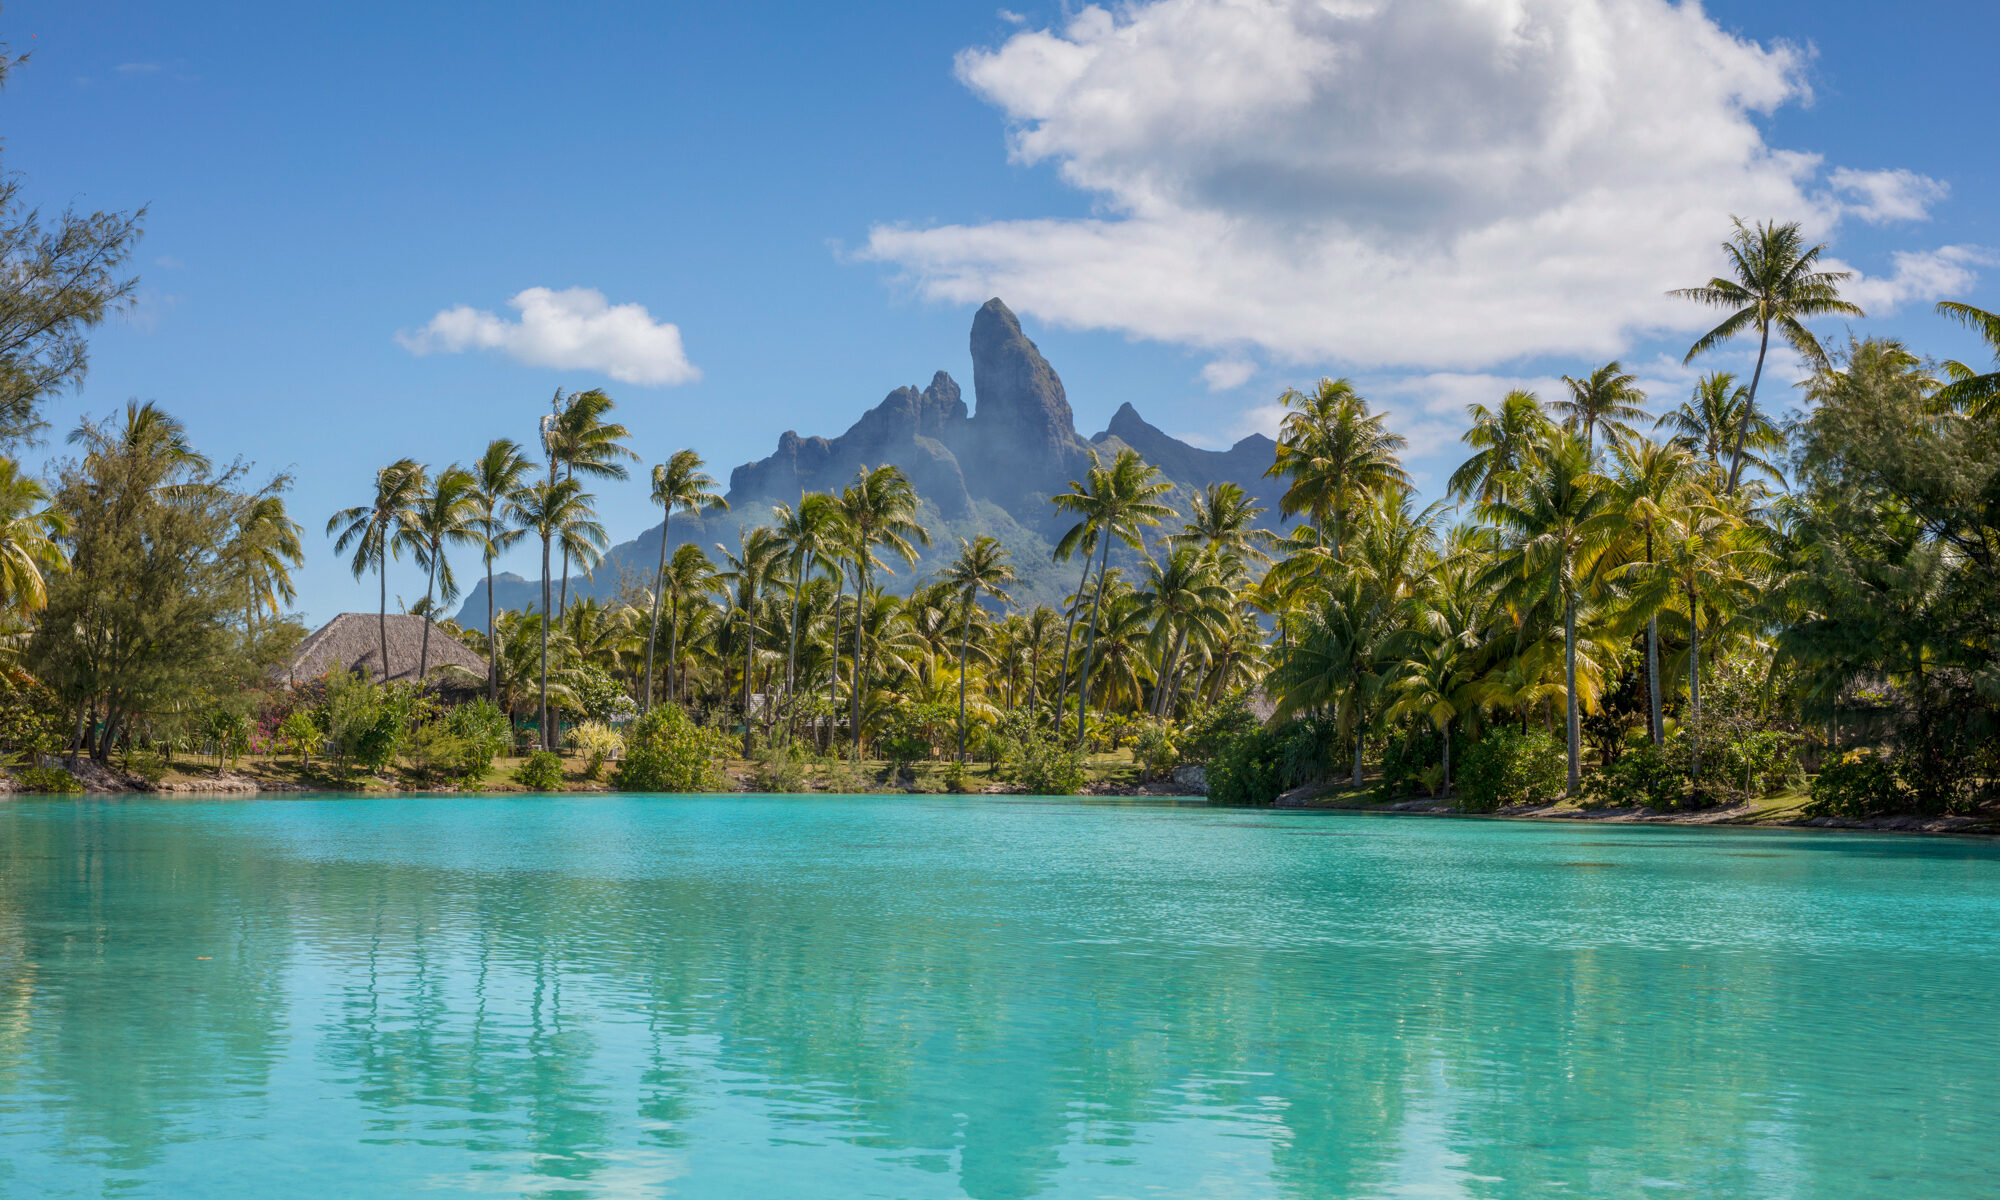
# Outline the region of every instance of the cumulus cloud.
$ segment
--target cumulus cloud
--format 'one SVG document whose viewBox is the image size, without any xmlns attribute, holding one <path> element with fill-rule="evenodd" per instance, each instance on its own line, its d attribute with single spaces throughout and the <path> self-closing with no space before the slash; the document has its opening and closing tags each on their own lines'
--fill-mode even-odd
<svg viewBox="0 0 2000 1200">
<path fill-rule="evenodd" d="M 473 349 L 496 350 L 529 365 L 598 371 L 618 381 L 647 386 L 671 386 L 699 380 L 701 372 L 687 360 L 677 325 L 654 321 L 647 309 L 639 304 L 612 305 L 595 289 L 579 287 L 557 290 L 535 286 L 518 293 L 508 303 L 520 316 L 513 320 L 462 304 L 439 312 L 421 329 L 397 333 L 397 341 L 414 354 L 455 353 Z"/>
<path fill-rule="evenodd" d="M 1870 223 L 1882 224 L 1894 221 L 1918 221 L 1927 219 L 1931 205 L 1944 198 L 1950 189 L 1942 182 L 1905 169 L 1870 171 L 1836 168 L 1828 177 L 1834 191 L 1857 198 L 1844 204 L 1845 212 Z"/>
<path fill-rule="evenodd" d="M 1929 251 L 1894 252 L 1891 257 L 1893 273 L 1886 277 L 1858 277 L 1844 286 L 1844 294 L 1871 315 L 1883 315 L 1913 301 L 1927 301 L 1937 297 L 1961 294 L 1970 288 L 1976 276 L 1975 267 L 1994 265 L 1995 259 L 1991 253 L 1979 247 L 1956 245 Z"/>
<path fill-rule="evenodd" d="M 1211 392 L 1229 391 L 1241 387 L 1255 375 L 1257 368 L 1253 362 L 1234 358 L 1212 361 L 1202 368 L 1200 377 Z"/>
<path fill-rule="evenodd" d="M 1818 157 L 1767 145 L 1756 119 L 1808 96 L 1802 49 L 1741 39 L 1723 30 L 1696 5 L 1639 0 L 1153 0 L 1110 8 L 1086 6 L 1052 29 L 1027 28 L 957 59 L 959 79 L 1007 116 L 1014 161 L 1048 165 L 1099 203 L 1094 216 L 872 229 L 864 255 L 895 266 L 925 296 L 961 304 L 997 295 L 1047 321 L 1205 347 L 1258 346 L 1282 361 L 1463 369 L 1545 354 L 1609 357 L 1640 335 L 1697 329 L 1709 315 L 1663 293 L 1714 275 L 1731 214 L 1798 220 L 1823 237 L 1846 215 L 1883 220 L 1921 210 L 1938 194 L 1932 182 L 1908 172 L 1847 172 L 1828 178 Z"/>
</svg>

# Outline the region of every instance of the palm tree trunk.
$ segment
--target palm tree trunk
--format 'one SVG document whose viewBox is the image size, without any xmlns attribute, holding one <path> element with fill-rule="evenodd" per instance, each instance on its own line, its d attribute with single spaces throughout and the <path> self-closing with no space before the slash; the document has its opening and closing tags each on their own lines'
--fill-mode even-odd
<svg viewBox="0 0 2000 1200">
<path fill-rule="evenodd" d="M 1443 729 L 1444 744 L 1443 749 L 1443 769 L 1442 794 L 1449 795 L 1451 785 L 1451 720 L 1447 719 Z"/>
<path fill-rule="evenodd" d="M 489 700 L 497 705 L 499 697 L 499 668 L 501 648 L 496 619 L 493 585 L 492 557 L 490 553 L 486 556 L 488 613 L 489 691 Z"/>
<path fill-rule="evenodd" d="M 655 647 L 662 595 L 665 584 L 665 573 L 671 505 L 668 505 L 663 521 L 658 568 L 647 640 L 646 663 L 646 675 L 640 712 L 643 717 L 651 709 L 653 692 Z"/>
<path fill-rule="evenodd" d="M 793 582 L 786 683 L 787 735 L 788 742 L 795 737 L 794 698 L 796 682 L 796 662 L 800 623 L 799 619 L 803 589 L 812 568 L 811 558 L 809 554 Z"/>
<path fill-rule="evenodd" d="M 1033 714 L 1038 698 L 1040 640 L 1037 637 L 1032 646 L 1030 656 L 1030 670 L 1028 674 L 1028 697 L 1027 708 Z"/>
<path fill-rule="evenodd" d="M 1661 689 L 1659 675 L 1657 615 L 1649 616 L 1647 627 L 1647 665 L 1650 711 L 1650 722 L 1652 739 L 1656 747 L 1663 745 L 1663 722 Z"/>
<path fill-rule="evenodd" d="M 422 689 L 427 671 L 428 642 L 431 628 L 431 620 L 430 616 L 435 588 L 437 548 L 433 548 L 432 565 L 428 574 L 424 610 L 425 623 L 420 644 L 420 653 L 419 668 L 417 675 L 417 686 Z"/>
<path fill-rule="evenodd" d="M 553 742 L 549 725 L 549 713 L 547 682 L 548 676 L 548 635 L 551 618 L 549 608 L 551 586 L 550 577 L 550 539 L 544 535 L 542 562 L 542 597 L 543 611 L 540 626 L 540 656 L 538 718 L 543 751 L 553 750 Z"/>
<path fill-rule="evenodd" d="M 562 557 L 562 576 L 560 588 L 560 601 L 558 605 L 558 612 L 566 611 L 567 605 L 567 587 L 569 571 L 570 557 L 569 544 L 565 542 Z M 573 466 L 565 472 L 565 482 L 573 478 Z"/>
<path fill-rule="evenodd" d="M 965 761 L 966 729 L 966 667 L 969 649 L 969 636 L 971 615 L 969 602 L 962 630 L 961 641 L 959 695 L 958 762 L 962 765 Z"/>
<path fill-rule="evenodd" d="M 1580 723 L 1576 681 L 1575 620 L 1575 600 L 1573 595 L 1565 595 L 1564 615 L 1566 690 L 1566 741 L 1568 776 L 1567 794 L 1574 797 L 1580 790 Z"/>
<path fill-rule="evenodd" d="M 836 572 L 836 592 L 833 614 L 834 618 L 830 648 L 829 681 L 829 706 L 826 718 L 827 735 L 825 739 L 826 749 L 830 756 L 833 752 L 834 738 L 832 719 L 837 709 L 838 664 L 841 629 L 841 602 L 844 596 L 844 570 Z"/>
<path fill-rule="evenodd" d="M 859 711 L 861 696 L 862 647 L 862 604 L 867 588 L 867 573 L 864 565 L 857 566 L 857 607 L 854 640 L 850 700 L 850 720 L 853 750 L 856 762 L 860 759 L 861 737 L 859 721 Z"/>
<path fill-rule="evenodd" d="M 669 628 L 669 649 L 666 666 L 667 672 L 667 694 L 670 701 L 679 702 L 681 698 L 676 687 L 678 663 L 678 595 L 669 606 L 668 620 Z"/>
<path fill-rule="evenodd" d="M 754 675 L 755 637 L 755 597 L 753 592 L 746 600 L 744 613 L 745 635 L 745 662 L 743 684 L 744 753 L 747 758 L 751 751 L 752 724 L 751 709 L 752 687 Z"/>
<path fill-rule="evenodd" d="M 386 576 L 387 548 L 385 540 L 378 562 L 378 573 L 380 588 L 380 604 L 378 614 L 378 622 L 380 638 L 381 666 L 383 681 L 386 685 L 390 678 L 390 669 L 386 622 Z"/>
<path fill-rule="evenodd" d="M 1700 723 L 1698 603 L 1693 585 L 1691 580 L 1688 587 L 1690 634 L 1689 688 L 1691 727 L 1691 779 L 1698 790 L 1700 765 Z"/>
<path fill-rule="evenodd" d="M 1080 752 L 1084 745 L 1084 724 L 1088 706 L 1088 682 L 1101 606 L 1102 595 L 1105 587 L 1108 563 L 1109 536 L 1107 531 L 1102 540 L 1097 585 L 1091 611 L 1091 621 L 1087 636 L 1080 678 L 1079 699 L 1079 711 L 1077 725 L 1077 747 Z"/>
<path fill-rule="evenodd" d="M 1725 489 L 1725 495 L 1732 495 L 1737 486 L 1749 424 L 1754 416 L 1756 395 L 1768 348 L 1768 321 L 1761 326 L 1759 354 L 1732 451 L 1732 462 Z"/>
<path fill-rule="evenodd" d="M 1077 591 L 1078 602 L 1072 606 L 1067 620 L 1063 653 L 1060 661 L 1057 693 L 1058 707 L 1056 722 L 1060 723 L 1060 705 L 1066 698 L 1071 645 L 1077 617 L 1081 610 L 1081 595 L 1088 583 L 1091 568 L 1087 552 L 1084 556 L 1084 568 Z"/>
</svg>

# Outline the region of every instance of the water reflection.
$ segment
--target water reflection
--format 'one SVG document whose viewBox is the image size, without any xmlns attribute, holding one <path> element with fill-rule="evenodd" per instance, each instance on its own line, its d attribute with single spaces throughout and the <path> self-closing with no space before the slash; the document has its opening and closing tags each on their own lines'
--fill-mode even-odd
<svg viewBox="0 0 2000 1200">
<path fill-rule="evenodd" d="M 9 1185 L 59 1194 L 267 1194 L 275 1170 L 302 1196 L 427 1189 L 546 1196 L 812 1194 L 977 1197 L 1153 1195 L 1522 1197 L 1634 1194 L 1657 1182 L 1709 1195 L 1981 1194 L 2000 1057 L 1975 1031 L 2000 969 L 2000 857 L 1984 846 L 1742 837 L 1721 854 L 1710 831 L 1573 831 L 1517 826 L 1305 817 L 1222 821 L 1196 810 L 733 799 L 713 801 L 28 802 L 0 808 L 0 1155 Z"/>
</svg>

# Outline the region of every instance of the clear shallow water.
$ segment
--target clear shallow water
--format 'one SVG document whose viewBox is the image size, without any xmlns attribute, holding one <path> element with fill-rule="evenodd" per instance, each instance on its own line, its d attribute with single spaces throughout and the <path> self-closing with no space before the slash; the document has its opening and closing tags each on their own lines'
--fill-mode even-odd
<svg viewBox="0 0 2000 1200">
<path fill-rule="evenodd" d="M 2000 848 L 1975 842 L 1683 829 L 1582 827 L 992 799 L 595 797 L 570 799 L 20 800 L 0 805 L 0 1196 L 271 1197 L 398 1195 L 952 1197 L 1990 1197 L 2000 1168 L 2000 1054 L 1990 1029 L 2000 972 Z"/>
</svg>

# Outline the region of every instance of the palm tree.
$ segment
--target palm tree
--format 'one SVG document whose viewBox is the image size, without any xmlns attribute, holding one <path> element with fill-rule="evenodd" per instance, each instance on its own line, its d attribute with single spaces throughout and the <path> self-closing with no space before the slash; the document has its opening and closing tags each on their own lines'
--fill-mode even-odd
<svg viewBox="0 0 2000 1200">
<path fill-rule="evenodd" d="M 1628 573 L 1649 573 L 1657 569 L 1656 538 L 1668 522 L 1686 487 L 1693 463 L 1687 449 L 1673 442 L 1664 445 L 1636 437 L 1617 446 L 1618 471 L 1614 481 L 1616 505 L 1632 528 L 1644 539 L 1641 554 L 1623 569 Z M 1647 673 L 1649 698 L 1649 732 L 1656 746 L 1664 743 L 1658 636 L 1658 604 L 1646 608 Z"/>
<path fill-rule="evenodd" d="M 857 473 L 854 483 L 843 490 L 839 503 L 847 543 L 844 548 L 855 580 L 857 602 L 869 592 L 875 570 L 890 571 L 874 551 L 883 546 L 913 565 L 918 554 L 912 542 L 929 546 L 929 531 L 915 520 L 919 501 L 908 479 L 892 464 L 871 469 L 864 466 Z M 853 742 L 857 759 L 860 751 L 860 711 L 863 663 L 861 622 L 857 619 L 850 708 Z"/>
<path fill-rule="evenodd" d="M 1741 440 L 1743 465 L 1780 479 L 1780 472 L 1767 455 L 1784 447 L 1786 437 L 1766 417 L 1750 408 L 1748 388 L 1737 384 L 1732 373 L 1714 372 L 1701 376 L 1693 387 L 1690 398 L 1659 418 L 1655 427 L 1670 430 L 1676 443 L 1702 458 L 1719 481 L 1723 473 L 1721 454 Z"/>
<path fill-rule="evenodd" d="M 1993 414 L 2000 405 L 2000 369 L 1980 373 L 1957 360 L 1947 360 L 1943 365 L 1950 382 L 1932 398 L 1941 406 L 1962 409 L 1981 419 Z M 2000 366 L 2000 315 L 1958 302 L 1944 301 L 1935 306 L 1939 313 L 1972 329 L 1984 339 Z"/>
<path fill-rule="evenodd" d="M 1083 568 L 1078 586 L 1065 605 L 1066 617 L 1064 639 L 1055 692 L 1058 725 L 1060 721 L 1060 710 L 1067 696 L 1072 641 L 1077 619 L 1081 612 L 1100 532 L 1100 527 L 1086 517 L 1067 532 L 1054 549 L 1051 561 L 1064 562 L 1081 550 Z M 1059 495 L 1051 500 L 1060 508 L 1082 511 L 1101 502 L 1100 495 L 1105 485 L 1106 472 L 1096 451 L 1086 450 L 1090 463 L 1083 481 L 1070 481 L 1068 498 Z"/>
<path fill-rule="evenodd" d="M 1031 713 L 1035 710 L 1039 699 L 1040 661 L 1042 654 L 1052 641 L 1056 622 L 1061 619 L 1059 613 L 1045 605 L 1039 604 L 1025 615 L 1024 638 L 1029 654 L 1028 672 L 1028 708 Z"/>
<path fill-rule="evenodd" d="M 1098 582 L 1086 639 L 1082 668 L 1079 674 L 1079 704 L 1076 739 L 1080 749 L 1083 743 L 1091 662 L 1107 576 L 1109 544 L 1114 537 L 1136 550 L 1144 551 L 1143 530 L 1175 515 L 1172 509 L 1159 501 L 1173 486 L 1133 450 L 1121 450 L 1111 467 L 1092 469 L 1089 489 L 1072 480 L 1071 491 L 1051 498 L 1058 508 L 1079 514 L 1083 519 L 1066 534 L 1057 548 L 1058 557 L 1096 532 L 1099 550 Z"/>
<path fill-rule="evenodd" d="M 495 559 L 525 536 L 527 531 L 519 526 L 516 499 L 534 465 L 510 438 L 493 439 L 473 467 L 474 487 L 470 497 L 482 543 L 482 558 L 486 573 L 487 623 L 489 650 L 489 698 L 499 703 L 499 662 L 504 649 L 496 621 L 496 604 L 493 580 Z"/>
<path fill-rule="evenodd" d="M 666 463 L 653 466 L 651 500 L 664 509 L 654 600 L 647 635 L 645 678 L 640 711 L 642 715 L 651 709 L 654 672 L 654 655 L 661 597 L 667 565 L 670 518 L 675 509 L 694 514 L 705 508 L 712 511 L 728 511 L 728 502 L 715 491 L 716 481 L 704 472 L 705 461 L 693 450 L 684 449 L 674 453 Z"/>
<path fill-rule="evenodd" d="M 714 564 L 699 546 L 687 543 L 677 547 L 662 575 L 659 592 L 663 594 L 668 607 L 667 622 L 669 641 L 667 660 L 667 696 L 677 703 L 681 698 L 677 677 L 680 649 L 679 640 L 683 609 L 692 599 L 706 595 L 713 589 Z"/>
<path fill-rule="evenodd" d="M 277 494 L 280 483 L 247 498 L 238 521 L 237 544 L 245 559 L 247 582 L 246 625 L 254 627 L 257 612 L 265 611 L 275 618 L 282 612 L 282 605 L 292 603 L 297 597 L 289 569 L 303 565 L 304 553 L 300 538 L 300 526 L 290 518 L 282 496 Z"/>
<path fill-rule="evenodd" d="M 330 517 L 325 532 L 331 536 L 338 530 L 335 553 L 345 553 L 351 545 L 355 551 L 349 567 L 357 581 L 372 567 L 380 578 L 379 632 L 383 678 L 386 682 L 390 674 L 386 619 L 386 562 L 396 551 L 391 539 L 394 532 L 407 523 L 425 489 L 425 469 L 412 459 L 404 458 L 377 471 L 372 502 L 342 510 Z"/>
<path fill-rule="evenodd" d="M 1244 563 L 1266 564 L 1270 561 L 1269 550 L 1278 540 L 1271 531 L 1253 527 L 1255 518 L 1267 511 L 1234 482 L 1210 483 L 1203 492 L 1195 494 L 1190 501 L 1190 515 L 1180 531 L 1167 537 L 1168 544 L 1198 546 L 1215 560 L 1234 559 Z"/>
<path fill-rule="evenodd" d="M 843 535 L 840 512 L 834 498 L 824 493 L 812 493 L 801 497 L 797 510 L 785 505 L 775 506 L 774 513 L 775 526 L 788 557 L 791 576 L 793 580 L 787 658 L 786 691 L 787 707 L 791 706 L 796 682 L 801 604 L 807 581 L 823 566 L 831 570 L 838 585 L 837 555 Z"/>
<path fill-rule="evenodd" d="M 0 611 L 20 619 L 47 607 L 47 576 L 67 569 L 67 560 L 57 539 L 66 531 L 64 517 L 49 505 L 49 496 L 39 481 L 21 474 L 14 460 L 0 457 Z"/>
<path fill-rule="evenodd" d="M 1483 582 L 1525 602 L 1558 600 L 1563 622 L 1569 795 L 1576 795 L 1580 786 L 1580 718 L 1576 662 L 1578 597 L 1618 517 L 1603 479 L 1590 471 L 1589 448 L 1569 431 L 1558 431 L 1538 457 L 1537 467 L 1522 480 L 1518 496 L 1492 501 L 1482 507 L 1489 519 L 1513 535 L 1513 541 L 1491 565 Z"/>
<path fill-rule="evenodd" d="M 772 582 L 783 564 L 786 547 L 778 532 L 767 525 L 739 533 L 739 550 L 732 555 L 720 542 L 715 545 L 728 567 L 714 576 L 718 589 L 734 587 L 736 606 L 741 617 L 745 643 L 742 697 L 744 728 L 744 752 L 747 758 L 751 751 L 751 704 L 757 636 L 756 622 L 759 597 L 766 585 Z"/>
<path fill-rule="evenodd" d="M 1415 717 L 1429 721 L 1443 741 L 1442 791 L 1449 793 L 1452 778 L 1451 747 L 1452 728 L 1460 717 L 1476 708 L 1481 689 L 1468 668 L 1464 644 L 1449 636 L 1435 636 L 1426 640 L 1416 656 L 1404 664 L 1403 672 L 1390 687 L 1396 697 L 1385 714 L 1390 718 Z"/>
<path fill-rule="evenodd" d="M 1535 393 L 1516 389 L 1504 395 L 1497 413 L 1476 402 L 1466 407 L 1472 423 L 1461 439 L 1475 451 L 1450 477 L 1446 491 L 1454 498 L 1476 497 L 1482 502 L 1496 498 L 1515 474 L 1525 468 L 1537 450 L 1545 442 L 1552 427 Z"/>
<path fill-rule="evenodd" d="M 1642 406 L 1647 395 L 1636 386 L 1637 375 L 1625 372 L 1620 362 L 1612 361 L 1581 380 L 1566 375 L 1562 377 L 1569 392 L 1569 398 L 1556 401 L 1550 406 L 1565 416 L 1566 423 L 1584 434 L 1586 447 L 1594 461 L 1594 434 L 1599 427 L 1616 437 L 1630 437 L 1636 432 L 1629 423 L 1649 416 Z"/>
<path fill-rule="evenodd" d="M 1669 295 L 1693 300 L 1706 306 L 1734 310 L 1721 323 L 1694 342 L 1684 359 L 1684 363 L 1754 328 L 1761 339 L 1747 398 L 1747 408 L 1753 414 L 1772 329 L 1813 366 L 1825 365 L 1826 356 L 1816 337 L 1801 322 L 1824 315 L 1866 316 L 1859 307 L 1840 298 L 1839 286 L 1851 273 L 1818 270 L 1823 244 L 1807 248 L 1798 223 L 1761 222 L 1752 227 L 1734 218 L 1734 234 L 1722 245 L 1734 278 L 1714 277 L 1705 285 L 1674 290 Z M 1724 494 L 1735 492 L 1742 463 L 1742 448 L 1750 427 L 1747 417 L 1738 428 Z"/>
<path fill-rule="evenodd" d="M 403 522 L 396 533 L 396 543 L 410 547 L 419 565 L 427 570 L 427 582 L 424 600 L 425 621 L 416 680 L 421 687 L 426 677 L 432 612 L 439 603 L 449 604 L 460 594 L 446 555 L 447 544 L 476 544 L 482 540 L 481 518 L 477 502 L 478 479 L 470 472 L 454 464 L 438 474 L 417 498 L 407 520 Z"/>
<path fill-rule="evenodd" d="M 1309 512 L 1336 562 L 1340 559 L 1349 509 L 1359 495 L 1393 484 L 1408 488 L 1411 482 L 1395 456 L 1406 440 L 1385 428 L 1386 414 L 1369 415 L 1368 406 L 1348 380 L 1322 379 L 1311 394 L 1289 389 L 1279 399 L 1290 410 L 1282 422 L 1275 460 L 1265 476 L 1291 480 L 1279 503 L 1283 516 Z"/>
<path fill-rule="evenodd" d="M 1004 604 L 1012 603 L 1006 587 L 1016 581 L 1016 572 L 1007 561 L 1008 552 L 998 540 L 988 535 L 979 535 L 973 543 L 959 537 L 960 554 L 946 570 L 942 581 L 960 596 L 964 608 L 960 642 L 958 699 L 959 705 L 958 762 L 965 762 L 966 727 L 966 672 L 973 615 L 982 591 Z"/>
<path fill-rule="evenodd" d="M 542 420 L 542 440 L 549 467 L 549 482 L 574 479 L 578 474 L 604 479 L 624 480 L 628 474 L 623 462 L 640 457 L 622 443 L 631 435 L 624 425 L 605 421 L 605 417 L 615 406 L 615 402 L 599 388 L 565 396 L 559 388 L 552 399 L 550 415 Z M 556 612 L 566 607 L 571 554 L 566 545 L 563 553 L 560 591 Z M 595 564 L 595 559 L 585 569 L 587 574 Z"/>
<path fill-rule="evenodd" d="M 1161 661 L 1151 709 L 1155 716 L 1171 717 L 1177 692 L 1182 655 L 1191 636 L 1204 644 L 1226 624 L 1232 597 L 1219 581 L 1217 564 L 1195 546 L 1180 546 L 1163 562 L 1148 562 L 1146 583 L 1136 597 L 1138 606 L 1152 626 L 1153 645 Z"/>
<path fill-rule="evenodd" d="M 575 479 L 540 482 L 522 490 L 515 502 L 521 525 L 541 541 L 541 599 L 544 618 L 540 627 L 540 695 L 538 710 L 543 750 L 552 751 L 557 743 L 549 723 L 548 684 L 548 652 L 549 630 L 554 618 L 552 611 L 552 547 L 560 542 L 566 560 L 572 555 L 593 562 L 609 543 L 602 526 L 596 521 L 592 498 Z"/>
</svg>

